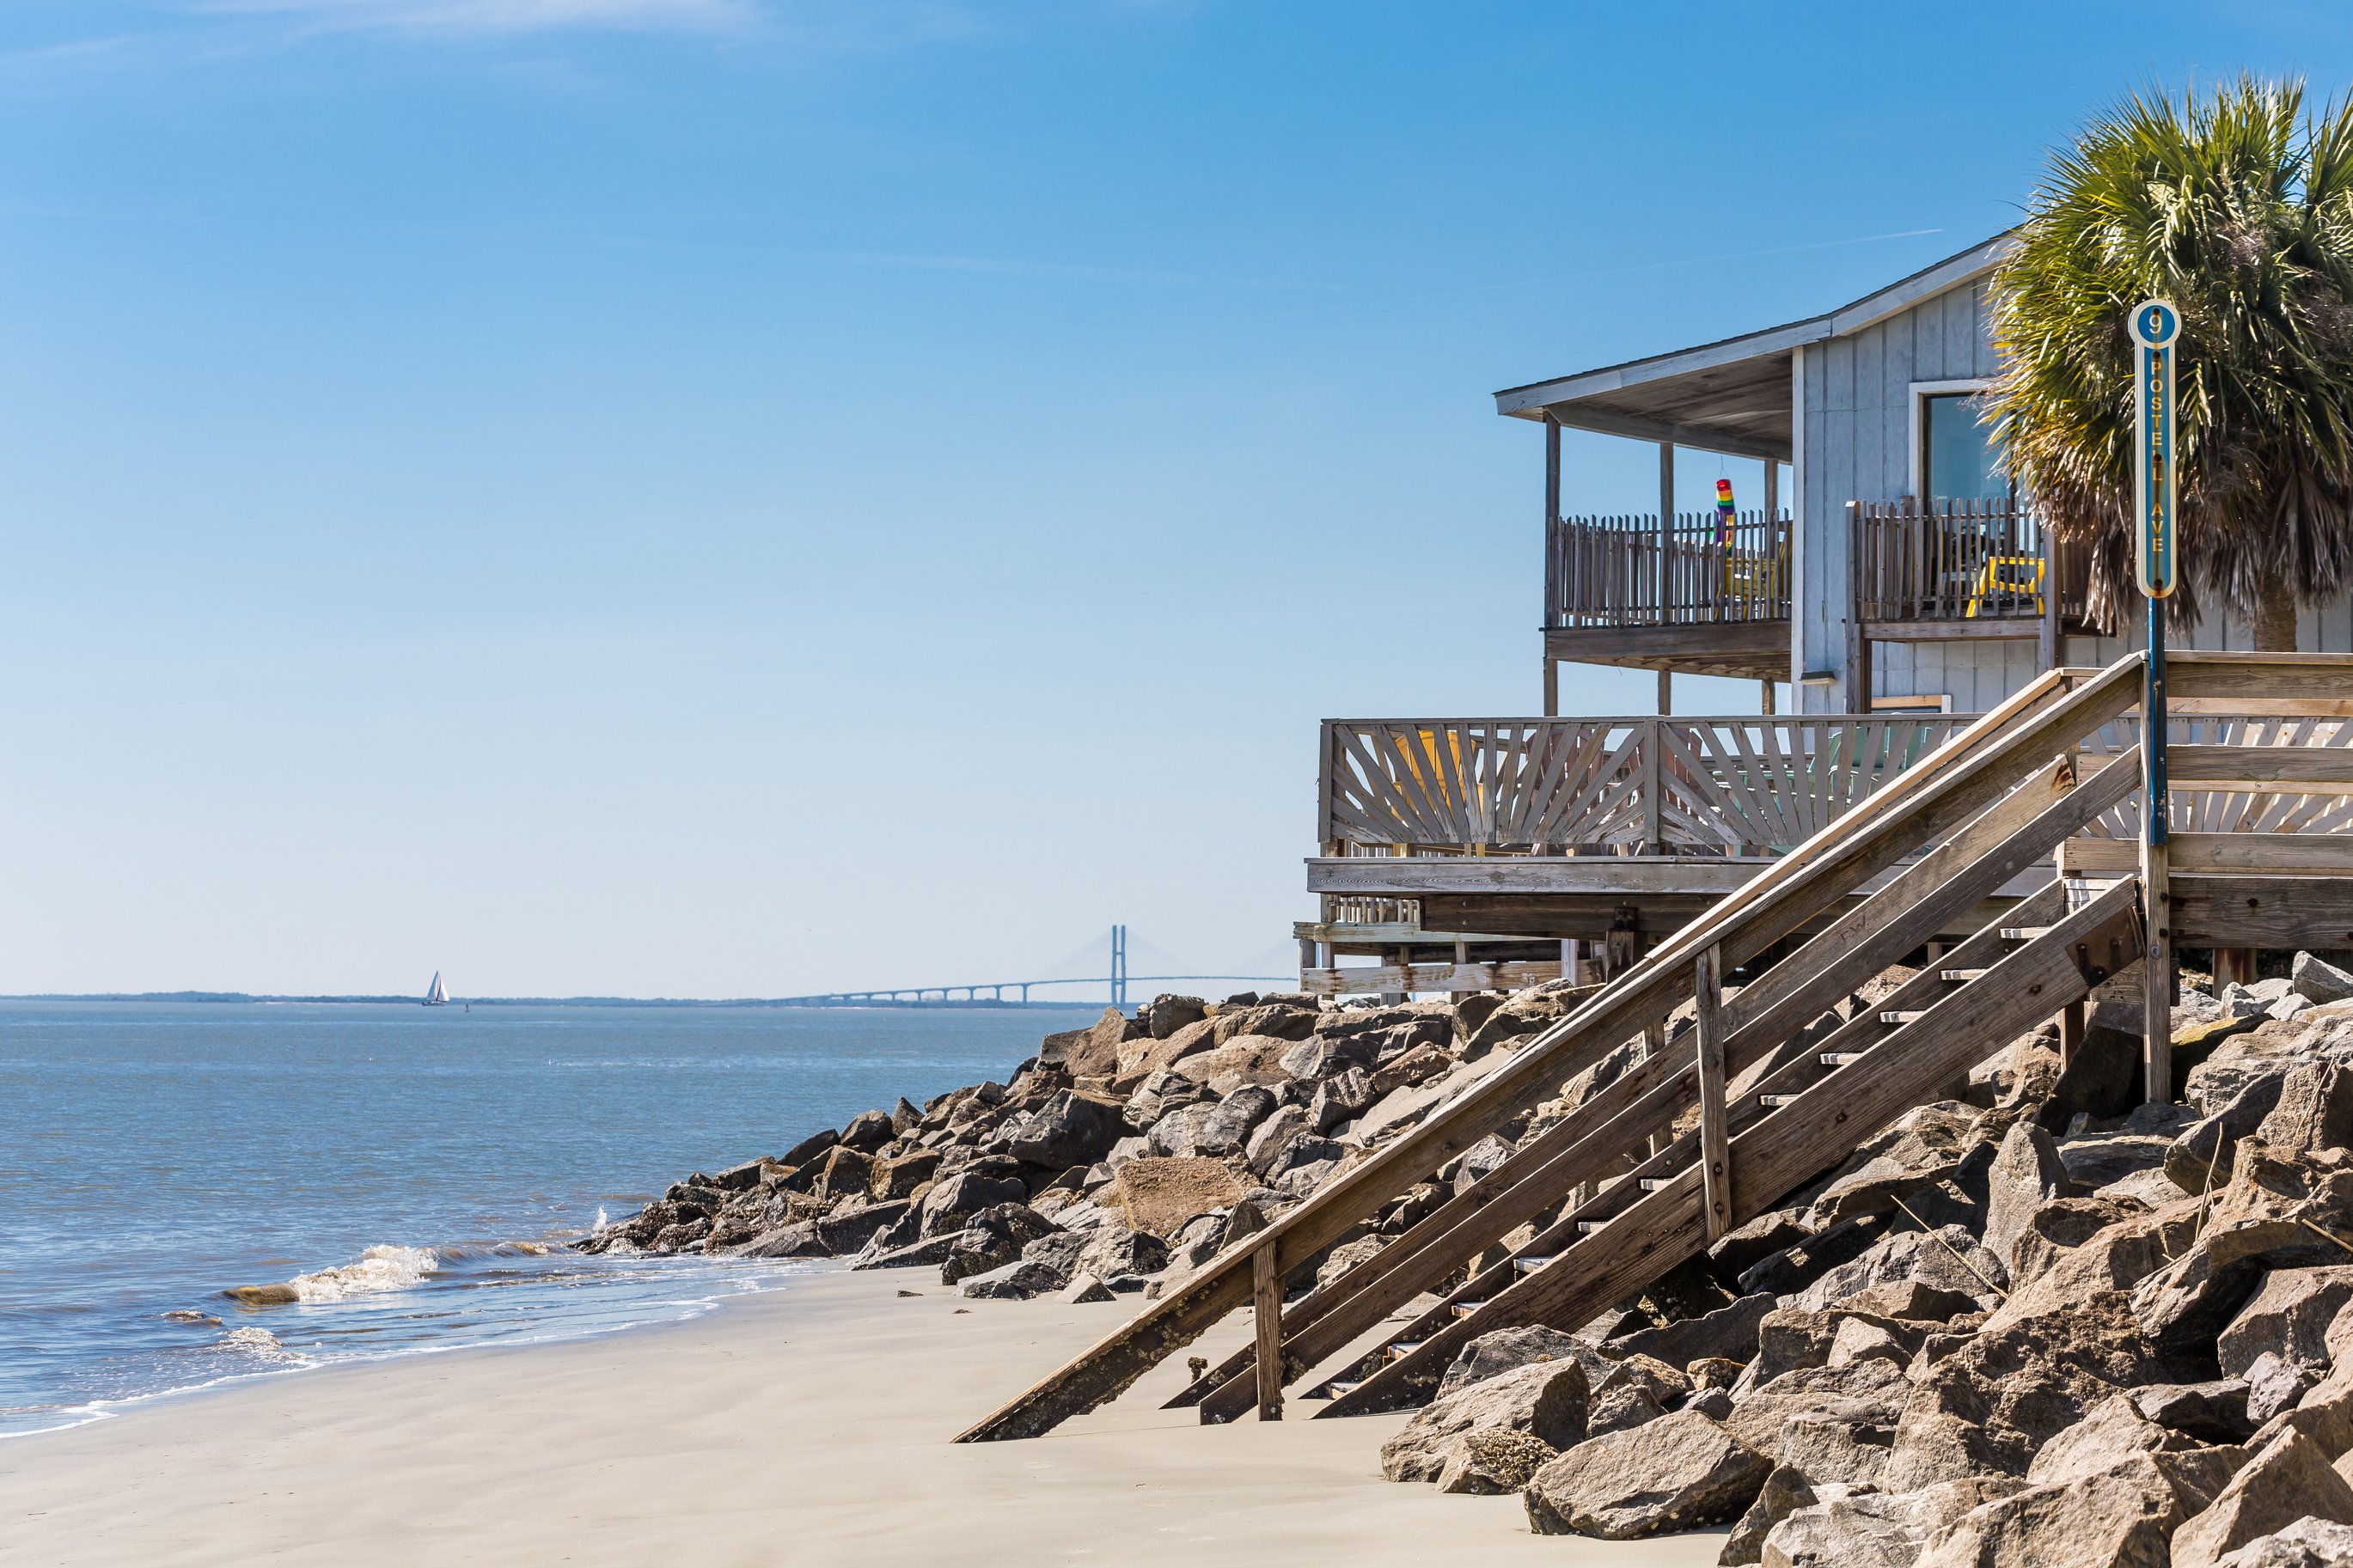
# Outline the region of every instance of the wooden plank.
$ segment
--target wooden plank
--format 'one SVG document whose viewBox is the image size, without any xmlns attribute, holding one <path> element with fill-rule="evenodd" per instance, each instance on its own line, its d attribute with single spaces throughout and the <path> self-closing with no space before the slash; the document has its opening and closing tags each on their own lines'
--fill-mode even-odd
<svg viewBox="0 0 2353 1568">
<path fill-rule="evenodd" d="M 1720 1001 L 1720 950 L 1711 946 L 1699 955 L 1695 981 L 1697 1079 L 1699 1091 L 1704 1234 L 1711 1244 L 1732 1227 L 1733 1199 L 1725 1110 L 1725 1058 Z"/>
<path fill-rule="evenodd" d="M 2211 792 L 2227 790 L 2263 794 L 2353 794 L 2353 749 L 2334 746 L 2177 744 L 2167 748 L 2168 781 L 2177 787 Z"/>
<path fill-rule="evenodd" d="M 1252 1256 L 1252 1271 L 1259 1417 L 1262 1421 L 1281 1420 L 1282 1413 L 1283 1363 L 1281 1331 L 1283 1294 L 1283 1276 L 1278 1266 L 1279 1248 L 1271 1245 L 1259 1248 Z"/>
<path fill-rule="evenodd" d="M 2123 659 L 2069 693 L 2057 677 L 2038 679 L 1857 809 L 1835 830 L 1795 849 L 1573 1013 L 1518 1049 L 1507 1063 L 1408 1133 L 1201 1270 L 1192 1280 L 958 1436 L 960 1442 L 1035 1436 L 1122 1393 L 1155 1363 L 1194 1339 L 1249 1297 L 1247 1250 L 1271 1244 L 1302 1258 L 1329 1246 L 1404 1188 L 1468 1148 L 1688 994 L 1692 960 L 1704 946 L 1721 945 L 1725 963 L 1737 966 L 1838 901 L 1852 885 L 1902 860 L 1924 840 L 1942 836 L 2007 792 L 2028 765 L 2075 742 L 2124 710 L 2138 693 L 2138 658 Z"/>
<path fill-rule="evenodd" d="M 2305 699 L 2353 679 L 2353 656 L 2336 654 L 2245 653 L 2168 648 L 2167 655 L 2168 707 L 2177 699 L 2257 700 L 2263 702 Z"/>
<path fill-rule="evenodd" d="M 2135 840 L 2091 837 L 2072 838 L 2059 846 L 2057 864 L 2060 874 L 2070 877 L 2129 875 L 2138 873 L 2139 846 Z"/>
<path fill-rule="evenodd" d="M 1306 862 L 1307 888 L 1311 893 L 1415 898 L 1430 895 L 1575 894 L 1611 895 L 1630 902 L 1659 895 L 1694 895 L 1713 900 L 1734 890 L 1772 862 L 1694 856 L 1424 856 L 1402 858 L 1378 857 L 1314 858 Z"/>
<path fill-rule="evenodd" d="M 2232 832 L 2173 835 L 2169 844 L 2169 868 L 2173 873 L 2217 871 L 2353 874 L 2353 834 L 2324 833 Z M 2115 841 L 2086 840 L 2073 841 L 2087 844 Z"/>
<path fill-rule="evenodd" d="M 2353 947 L 2353 879 L 2338 876 L 2172 871 L 2168 882 L 2176 946 L 2327 949 Z"/>
</svg>

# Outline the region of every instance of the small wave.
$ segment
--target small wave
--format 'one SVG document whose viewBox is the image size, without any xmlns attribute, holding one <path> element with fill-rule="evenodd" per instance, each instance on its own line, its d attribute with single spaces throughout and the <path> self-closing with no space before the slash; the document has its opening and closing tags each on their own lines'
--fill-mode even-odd
<svg viewBox="0 0 2353 1568">
<path fill-rule="evenodd" d="M 301 1275 L 280 1284 L 238 1287 L 224 1293 L 248 1305 L 332 1302 L 357 1296 L 413 1289 L 437 1269 L 439 1262 L 433 1249 L 380 1245 L 368 1247 L 357 1262 Z"/>
<path fill-rule="evenodd" d="M 257 1327 L 242 1327 L 226 1332 L 220 1342 L 221 1348 L 271 1357 L 284 1357 L 289 1355 L 276 1337 L 267 1330 Z"/>
</svg>

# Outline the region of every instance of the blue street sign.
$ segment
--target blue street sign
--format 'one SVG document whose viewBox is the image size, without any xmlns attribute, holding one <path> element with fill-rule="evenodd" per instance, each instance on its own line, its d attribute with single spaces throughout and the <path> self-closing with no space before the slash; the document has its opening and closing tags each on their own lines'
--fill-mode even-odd
<svg viewBox="0 0 2353 1568">
<path fill-rule="evenodd" d="M 2129 328 L 2137 346 L 2136 367 L 2136 431 L 2137 457 L 2135 467 L 2137 563 L 2140 589 L 2150 599 L 2163 599 L 2175 592 L 2179 577 L 2176 542 L 2176 419 L 2174 344 L 2179 330 L 2179 315 L 2169 303 L 2152 299 L 2133 309 Z"/>
</svg>

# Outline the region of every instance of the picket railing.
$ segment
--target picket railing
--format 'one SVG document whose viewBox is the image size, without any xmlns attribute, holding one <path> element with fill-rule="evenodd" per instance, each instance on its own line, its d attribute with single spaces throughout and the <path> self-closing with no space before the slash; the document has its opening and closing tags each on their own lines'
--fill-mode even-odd
<svg viewBox="0 0 2353 1568">
<path fill-rule="evenodd" d="M 1657 515 L 1555 518 L 1546 532 L 1546 628 L 1788 620 L 1789 615 L 1791 522 L 1788 517 L 1748 511 L 1726 524 L 1715 513 L 1681 514 L 1662 534 Z"/>
<path fill-rule="evenodd" d="M 1319 839 L 1329 856 L 1440 851 L 1731 854 L 1768 852 L 1810 837 L 1971 721 L 1971 715 L 1335 720 L 1323 724 Z"/>
</svg>

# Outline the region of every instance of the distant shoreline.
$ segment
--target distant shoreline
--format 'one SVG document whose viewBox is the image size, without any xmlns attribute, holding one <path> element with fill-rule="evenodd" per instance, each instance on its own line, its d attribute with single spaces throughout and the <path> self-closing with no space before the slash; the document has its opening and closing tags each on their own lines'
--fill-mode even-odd
<svg viewBox="0 0 2353 1568">
<path fill-rule="evenodd" d="M 1030 1002 L 992 1000 L 838 1002 L 767 998 L 639 998 L 609 996 L 531 997 L 469 996 L 450 998 L 446 1006 L 681 1007 L 758 1007 L 803 1010 L 1044 1010 L 1098 1009 L 1111 1005 L 1108 999 L 1041 1000 Z M 424 1005 L 416 994 L 291 995 L 191 991 L 82 994 L 17 994 L 0 995 L 0 1002 L 62 1002 L 366 1005 Z"/>
</svg>

